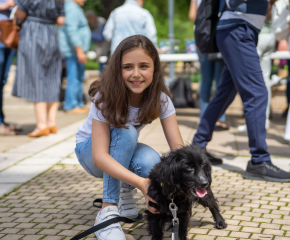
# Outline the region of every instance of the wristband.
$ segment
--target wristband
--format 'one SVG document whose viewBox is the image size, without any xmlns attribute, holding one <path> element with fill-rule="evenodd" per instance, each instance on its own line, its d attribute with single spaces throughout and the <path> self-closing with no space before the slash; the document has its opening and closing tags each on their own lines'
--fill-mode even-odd
<svg viewBox="0 0 290 240">
<path fill-rule="evenodd" d="M 290 20 L 290 15 L 288 15 L 287 17 L 287 21 L 289 24 Z"/>
</svg>

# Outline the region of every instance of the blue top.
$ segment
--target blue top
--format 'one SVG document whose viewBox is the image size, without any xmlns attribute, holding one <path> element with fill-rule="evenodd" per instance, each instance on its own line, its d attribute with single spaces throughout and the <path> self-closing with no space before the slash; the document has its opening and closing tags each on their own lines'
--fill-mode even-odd
<svg viewBox="0 0 290 240">
<path fill-rule="evenodd" d="M 126 0 L 124 4 L 112 11 L 106 24 L 103 33 L 104 36 L 107 41 L 111 41 L 111 55 L 113 53 L 121 41 L 130 36 L 139 34 L 143 35 L 147 37 L 157 46 L 157 33 L 153 17 L 152 16 L 149 11 L 143 8 L 134 0 Z"/>
<path fill-rule="evenodd" d="M 10 14 L 12 9 L 10 7 L 9 9 L 0 11 L 0 21 L 3 20 L 5 20 L 9 18 Z M 2 4 L 6 2 L 8 0 L 0 0 L 0 4 Z"/>
<path fill-rule="evenodd" d="M 220 12 L 221 12 L 226 2 L 227 7 L 220 20 L 218 24 L 217 29 L 218 30 L 229 28 L 237 25 L 245 23 L 250 25 L 258 31 L 264 26 L 265 16 L 267 12 L 269 0 L 220 0 Z"/>
<path fill-rule="evenodd" d="M 86 18 L 83 9 L 75 2 L 70 0 L 66 0 L 65 5 L 65 16 L 66 18 L 64 26 L 59 28 L 59 34 L 60 50 L 63 56 L 68 57 L 72 56 L 76 56 L 75 47 L 81 46 L 84 52 L 88 51 L 90 47 L 91 37 L 91 32 Z"/>
</svg>

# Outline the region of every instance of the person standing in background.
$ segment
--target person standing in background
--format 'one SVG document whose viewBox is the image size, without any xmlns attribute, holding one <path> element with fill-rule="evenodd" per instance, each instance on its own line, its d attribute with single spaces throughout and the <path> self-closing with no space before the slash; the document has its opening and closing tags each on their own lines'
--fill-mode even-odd
<svg viewBox="0 0 290 240">
<path fill-rule="evenodd" d="M 58 104 L 60 87 L 61 65 L 61 58 L 59 49 L 57 29 L 55 24 L 60 26 L 64 24 L 65 19 L 64 14 L 63 0 L 16 0 L 17 10 L 15 16 L 18 20 L 25 21 L 22 26 L 19 36 L 20 38 L 17 55 L 17 63 L 16 76 L 13 88 L 12 95 L 23 98 L 34 102 L 36 121 L 36 128 L 27 136 L 32 137 L 46 136 L 57 132 L 56 123 L 56 117 L 58 109 Z"/>
<path fill-rule="evenodd" d="M 97 59 L 95 59 L 99 62 L 99 57 L 102 56 L 108 56 L 110 43 L 104 39 L 103 33 L 104 27 L 106 23 L 106 19 L 102 17 L 98 16 L 95 15 L 94 11 L 90 10 L 89 10 L 85 12 L 85 15 L 88 21 L 88 23 L 91 29 L 92 39 L 95 43 L 95 50 L 97 54 Z M 104 67 L 104 63 L 98 63 L 100 64 L 100 73 L 101 73 Z"/>
<path fill-rule="evenodd" d="M 222 60 L 217 60 L 213 61 L 209 60 L 209 54 L 202 54 L 197 47 L 197 52 L 199 57 L 201 77 L 199 91 L 200 116 L 200 120 L 201 119 L 210 101 L 212 83 L 215 79 L 216 89 L 219 84 L 222 70 L 224 64 Z M 197 14 L 197 10 L 202 0 L 191 0 L 190 8 L 188 17 L 190 21 L 195 21 Z M 221 131 L 229 129 L 226 123 L 226 117 L 225 112 L 218 120 L 215 125 L 214 131 Z M 221 164 L 220 160 L 216 162 L 213 161 L 212 164 Z"/>
<path fill-rule="evenodd" d="M 220 0 L 220 13 L 226 4 L 226 9 L 217 26 L 216 39 L 218 47 L 223 56 L 225 64 L 223 70 L 220 84 L 213 99 L 209 104 L 201 120 L 196 133 L 193 139 L 193 143 L 205 149 L 207 144 L 211 139 L 215 123 L 233 101 L 238 91 L 243 102 L 248 134 L 251 157 L 246 170 L 242 176 L 247 179 L 280 182 L 290 182 L 290 173 L 279 168 L 272 164 L 270 155 L 267 150 L 265 122 L 266 122 L 266 110 L 268 99 L 267 89 L 264 82 L 258 54 L 256 49 L 258 38 L 258 34 L 263 26 L 268 7 L 268 0 L 255 1 L 237 0 Z"/>
<path fill-rule="evenodd" d="M 3 88 L 7 81 L 9 71 L 15 52 L 13 49 L 7 48 L 4 44 L 0 42 L 0 136 L 11 135 L 16 135 L 16 133 L 15 129 L 12 125 L 6 124 L 4 120 L 3 105 L 3 93 L 4 95 Z M 11 12 L 11 8 L 15 6 L 14 0 L 0 0 L 0 21 L 5 20 L 9 18 Z"/>
<path fill-rule="evenodd" d="M 263 28 L 261 30 L 258 37 L 257 52 L 259 56 L 260 60 L 260 63 L 264 81 L 267 89 L 268 95 L 268 99 L 266 111 L 266 122 L 265 126 L 267 130 L 268 129 L 270 125 L 270 121 L 271 101 L 272 95 L 270 81 L 271 69 L 272 65 L 271 58 L 271 53 L 274 51 L 276 43 L 275 36 L 273 32 L 271 16 L 272 6 L 275 1 L 276 0 L 270 0 L 266 17 Z M 247 125 L 246 124 L 238 126 L 238 131 L 243 132 L 247 131 Z"/>
<path fill-rule="evenodd" d="M 126 0 L 124 4 L 112 11 L 106 24 L 103 33 L 104 36 L 107 41 L 111 41 L 111 56 L 119 44 L 119 43 L 126 38 L 130 36 L 139 34 L 148 37 L 153 43 L 157 47 L 157 33 L 153 17 L 148 10 L 142 8 L 143 6 L 143 0 Z"/>
<path fill-rule="evenodd" d="M 61 53 L 66 60 L 67 78 L 67 83 L 65 95 L 65 101 L 64 110 L 68 113 L 80 113 L 87 112 L 89 109 L 84 106 L 83 99 L 83 91 L 82 93 L 83 85 L 85 68 L 84 64 L 87 60 L 86 53 L 89 49 L 91 40 L 91 32 L 86 18 L 83 11 L 82 6 L 85 4 L 86 0 L 66 0 L 65 5 L 65 14 L 66 18 L 65 25 L 59 29 L 60 49 Z"/>
</svg>

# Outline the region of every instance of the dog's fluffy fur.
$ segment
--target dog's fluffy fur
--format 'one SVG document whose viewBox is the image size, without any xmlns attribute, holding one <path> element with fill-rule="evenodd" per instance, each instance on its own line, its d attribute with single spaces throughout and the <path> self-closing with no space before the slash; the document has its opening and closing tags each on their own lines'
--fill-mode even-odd
<svg viewBox="0 0 290 240">
<path fill-rule="evenodd" d="M 181 240 L 186 240 L 189 223 L 192 212 L 192 208 L 193 204 L 197 203 L 209 208 L 215 221 L 215 228 L 222 229 L 227 226 L 223 217 L 221 216 L 217 202 L 210 188 L 212 180 L 211 175 L 211 165 L 205 154 L 206 153 L 197 146 L 190 145 L 174 151 L 173 151 L 161 157 L 161 162 L 156 165 L 150 172 L 149 177 L 151 183 L 148 189 L 148 195 L 158 203 L 158 205 L 151 202 L 148 203 L 159 210 L 161 214 L 153 214 L 147 210 L 145 211 L 148 223 L 148 230 L 152 236 L 152 240 L 161 240 L 163 236 L 163 229 L 166 222 L 172 222 L 172 215 L 169 209 L 172 197 L 178 208 L 177 216 L 179 219 L 179 236 Z"/>
</svg>

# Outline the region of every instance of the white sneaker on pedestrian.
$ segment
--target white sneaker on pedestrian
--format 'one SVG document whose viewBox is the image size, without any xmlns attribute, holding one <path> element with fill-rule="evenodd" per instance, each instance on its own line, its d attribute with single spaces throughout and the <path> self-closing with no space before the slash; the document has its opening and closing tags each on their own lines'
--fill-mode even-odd
<svg viewBox="0 0 290 240">
<path fill-rule="evenodd" d="M 121 227 L 120 223 L 115 223 L 106 227 L 95 232 L 96 237 L 100 240 L 126 240 L 125 234 L 124 233 Z M 118 207 L 116 206 L 109 206 L 105 208 L 101 210 L 100 210 L 96 217 L 95 226 L 103 222 L 116 217 L 119 217 L 120 215 L 118 211 Z"/>
<path fill-rule="evenodd" d="M 122 187 L 120 191 L 118 208 L 119 210 L 119 212 L 122 217 L 126 217 L 132 219 L 134 219 L 138 217 L 139 210 L 138 209 L 137 205 L 138 199 L 136 198 L 134 198 L 134 194 L 137 193 L 137 189 L 130 190 Z"/>
<path fill-rule="evenodd" d="M 246 132 L 247 130 L 247 125 L 246 124 L 238 126 L 238 128 L 237 128 L 239 132 Z"/>
<path fill-rule="evenodd" d="M 247 130 L 247 125 L 246 124 L 238 126 L 238 128 L 237 128 L 239 132 L 246 132 Z M 266 119 L 265 126 L 266 130 L 267 128 L 268 130 L 270 123 L 269 119 Z"/>
</svg>

